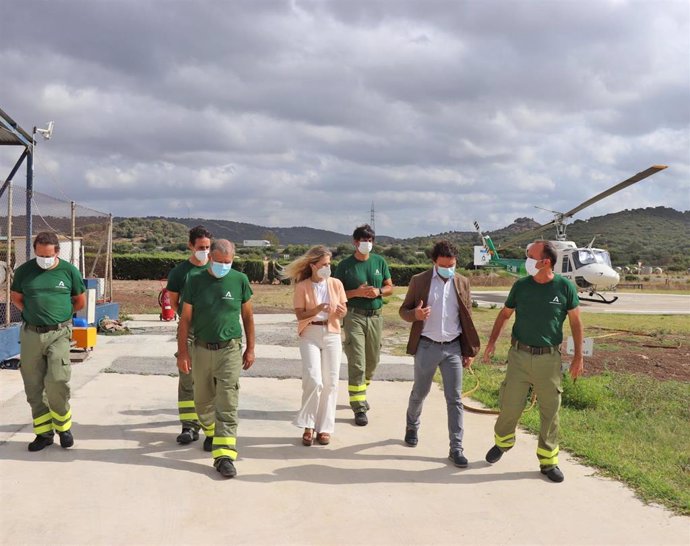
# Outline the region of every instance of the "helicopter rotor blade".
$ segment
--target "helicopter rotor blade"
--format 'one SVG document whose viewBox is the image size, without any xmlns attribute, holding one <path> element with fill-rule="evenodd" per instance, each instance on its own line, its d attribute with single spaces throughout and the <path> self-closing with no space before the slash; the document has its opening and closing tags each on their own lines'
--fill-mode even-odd
<svg viewBox="0 0 690 546">
<path fill-rule="evenodd" d="M 650 176 L 668 167 L 664 165 L 655 165 L 637 174 L 599 194 L 582 203 L 576 207 L 562 215 L 563 218 L 571 217 L 578 212 L 591 205 L 625 188 Z"/>
<path fill-rule="evenodd" d="M 504 249 L 513 246 L 514 244 L 529 238 L 553 227 L 556 225 L 556 221 L 552 221 L 547 223 L 536 228 L 531 229 L 520 233 L 497 245 L 497 249 Z"/>
</svg>

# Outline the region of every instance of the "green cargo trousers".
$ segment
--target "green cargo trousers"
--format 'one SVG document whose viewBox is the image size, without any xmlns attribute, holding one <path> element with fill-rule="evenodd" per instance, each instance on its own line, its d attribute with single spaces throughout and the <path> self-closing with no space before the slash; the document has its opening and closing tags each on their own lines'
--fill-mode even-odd
<svg viewBox="0 0 690 546">
<path fill-rule="evenodd" d="M 70 389 L 69 382 L 71 377 L 70 348 L 72 333 L 71 326 L 44 333 L 38 333 L 29 329 L 23 324 L 20 330 L 20 369 L 27 400 L 31 407 L 34 433 L 38 435 L 52 436 L 55 430 L 65 432 L 71 428 Z"/>
<path fill-rule="evenodd" d="M 538 439 L 537 455 L 541 468 L 547 470 L 558 464 L 558 455 L 559 411 L 562 391 L 561 382 L 561 353 L 557 350 L 550 354 L 536 355 L 510 347 L 508 355 L 508 362 L 506 376 L 500 387 L 499 394 L 500 414 L 495 425 L 495 444 L 505 452 L 514 446 L 516 427 L 524 409 L 530 386 L 534 388 L 540 413 L 540 431 Z"/>
<path fill-rule="evenodd" d="M 242 366 L 241 339 L 230 340 L 228 347 L 216 350 L 210 350 L 199 344 L 194 344 L 192 354 L 192 372 L 194 383 L 194 401 L 201 426 L 207 436 L 213 437 L 212 455 L 215 460 L 225 456 L 233 460 L 237 458 L 236 437 L 238 421 L 239 379 Z"/>
<path fill-rule="evenodd" d="M 381 345 L 381 336 L 383 324 L 383 318 L 381 313 L 370 316 L 360 314 L 350 308 L 343 320 L 343 329 L 345 336 L 343 346 L 348 362 L 348 386 L 350 406 L 355 413 L 365 412 L 370 408 L 367 399 L 367 388 L 373 377 L 379 361 Z"/>
<path fill-rule="evenodd" d="M 180 372 L 178 379 L 178 409 L 179 417 L 182 427 L 199 432 L 200 426 L 194 403 L 194 382 L 192 374 L 184 374 Z M 193 333 L 190 329 L 188 340 L 188 347 L 190 358 L 192 354 L 191 347 L 193 343 Z M 177 357 L 177 352 L 174 356 Z"/>
</svg>

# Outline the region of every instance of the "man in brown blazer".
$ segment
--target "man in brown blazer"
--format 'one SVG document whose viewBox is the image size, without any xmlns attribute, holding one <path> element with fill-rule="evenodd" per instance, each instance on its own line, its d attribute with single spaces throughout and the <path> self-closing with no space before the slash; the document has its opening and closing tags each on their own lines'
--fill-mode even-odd
<svg viewBox="0 0 690 546">
<path fill-rule="evenodd" d="M 454 272 L 457 261 L 457 249 L 450 241 L 442 240 L 435 244 L 432 251 L 433 268 L 412 277 L 405 299 L 399 311 L 402 320 L 412 323 L 407 349 L 408 354 L 414 355 L 414 381 L 407 408 L 405 442 L 410 448 L 418 444 L 418 432 L 423 403 L 430 390 L 436 369 L 440 367 L 447 407 L 450 448 L 449 458 L 457 467 L 464 468 L 469 464 L 463 453 L 463 406 L 461 401 L 463 368 L 469 367 L 480 349 L 480 341 L 471 317 L 471 299 L 468 279 Z"/>
</svg>

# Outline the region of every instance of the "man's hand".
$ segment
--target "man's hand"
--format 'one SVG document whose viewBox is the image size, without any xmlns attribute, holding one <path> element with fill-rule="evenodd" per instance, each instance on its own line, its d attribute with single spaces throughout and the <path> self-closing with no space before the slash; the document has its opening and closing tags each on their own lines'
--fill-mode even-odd
<svg viewBox="0 0 690 546">
<path fill-rule="evenodd" d="M 325 312 L 330 314 L 331 310 L 331 307 L 329 303 L 320 303 L 316 308 L 317 311 L 315 315 L 317 315 L 322 312 Z"/>
<path fill-rule="evenodd" d="M 583 373 L 584 369 L 584 363 L 582 354 L 574 356 L 570 366 L 570 374 L 573 380 L 574 380 Z"/>
<path fill-rule="evenodd" d="M 463 364 L 463 368 L 470 368 L 474 359 L 474 357 L 462 357 Z"/>
<path fill-rule="evenodd" d="M 360 293 L 360 297 L 368 298 L 372 299 L 378 297 L 380 294 L 380 290 L 377 288 L 364 283 L 364 284 L 360 285 L 359 289 Z"/>
<path fill-rule="evenodd" d="M 243 356 L 243 369 L 246 370 L 250 368 L 253 364 L 255 360 L 255 358 L 254 349 L 251 349 L 247 348 L 244 353 Z"/>
<path fill-rule="evenodd" d="M 189 374 L 191 371 L 191 360 L 188 353 L 183 354 L 178 352 L 177 361 L 177 366 L 181 373 L 185 374 Z"/>
<path fill-rule="evenodd" d="M 421 299 L 418 304 L 414 309 L 414 314 L 415 320 L 420 321 L 426 320 L 430 315 L 432 309 L 428 306 L 423 308 L 423 302 Z"/>
<path fill-rule="evenodd" d="M 486 346 L 485 349 L 483 356 L 483 362 L 485 363 L 489 363 L 491 362 L 491 358 L 493 355 L 495 351 L 495 342 L 493 342 L 489 341 Z"/>
</svg>

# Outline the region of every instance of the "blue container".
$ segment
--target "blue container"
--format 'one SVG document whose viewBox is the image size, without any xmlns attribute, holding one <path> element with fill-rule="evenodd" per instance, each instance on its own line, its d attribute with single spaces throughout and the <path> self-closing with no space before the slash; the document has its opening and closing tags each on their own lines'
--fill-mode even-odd
<svg viewBox="0 0 690 546">
<path fill-rule="evenodd" d="M 86 327 L 88 326 L 87 319 L 85 318 L 80 317 L 76 317 L 74 318 L 73 319 L 73 326 L 76 327 Z"/>
</svg>

